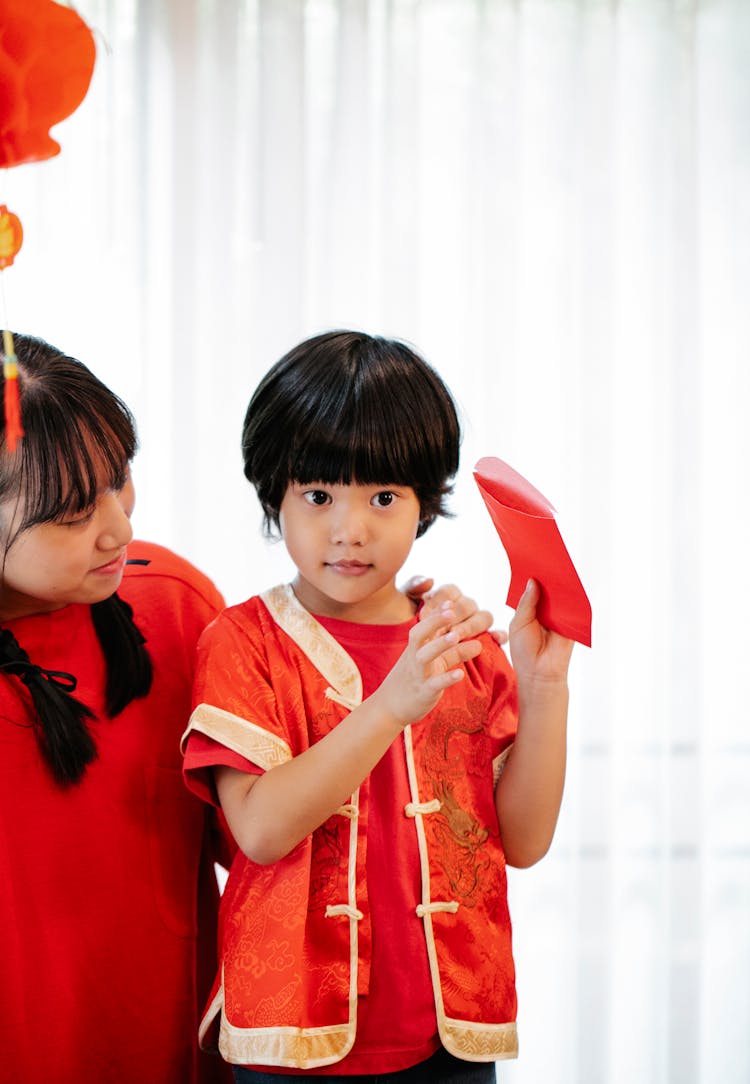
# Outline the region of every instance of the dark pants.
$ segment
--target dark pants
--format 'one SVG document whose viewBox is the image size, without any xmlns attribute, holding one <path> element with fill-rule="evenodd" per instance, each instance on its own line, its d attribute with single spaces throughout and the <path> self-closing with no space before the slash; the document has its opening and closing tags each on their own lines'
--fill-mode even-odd
<svg viewBox="0 0 750 1084">
<path fill-rule="evenodd" d="M 456 1059 L 444 1049 L 440 1048 L 432 1057 L 406 1069 L 390 1073 L 355 1075 L 312 1075 L 308 1073 L 294 1074 L 282 1074 L 259 1072 L 237 1067 L 232 1068 L 236 1084 L 284 1084 L 289 1081 L 318 1081 L 322 1084 L 495 1084 L 496 1077 L 494 1063 L 477 1063 Z"/>
</svg>

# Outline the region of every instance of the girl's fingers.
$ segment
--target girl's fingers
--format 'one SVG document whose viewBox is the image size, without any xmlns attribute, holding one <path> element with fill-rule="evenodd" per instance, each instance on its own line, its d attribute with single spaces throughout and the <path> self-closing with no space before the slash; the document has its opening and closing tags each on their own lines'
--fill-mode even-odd
<svg viewBox="0 0 750 1084">
<path fill-rule="evenodd" d="M 456 632 L 459 640 L 471 639 L 478 636 L 483 633 L 489 631 L 493 621 L 493 616 L 489 611 L 483 610 L 477 610 L 468 617 L 452 625 L 452 630 Z"/>
<path fill-rule="evenodd" d="M 477 604 L 474 599 L 465 596 L 456 586 L 450 585 L 446 590 L 450 594 L 446 595 L 446 601 L 449 601 L 458 622 L 463 621 L 469 618 L 478 611 Z"/>
<path fill-rule="evenodd" d="M 462 593 L 456 585 L 449 584 L 440 586 L 430 592 L 427 600 L 430 605 L 434 607 L 439 607 L 447 603 L 454 603 L 462 597 Z"/>
<path fill-rule="evenodd" d="M 423 598 L 423 606 L 420 612 L 420 619 L 424 619 L 430 611 L 449 605 L 455 614 L 457 621 L 462 621 L 468 618 L 477 611 L 477 605 L 474 600 L 464 595 L 456 585 L 448 584 L 431 591 Z"/>
<path fill-rule="evenodd" d="M 415 575 L 404 584 L 402 589 L 405 594 L 414 601 L 418 602 L 424 598 L 433 586 L 434 582 L 432 578 Z"/>
</svg>

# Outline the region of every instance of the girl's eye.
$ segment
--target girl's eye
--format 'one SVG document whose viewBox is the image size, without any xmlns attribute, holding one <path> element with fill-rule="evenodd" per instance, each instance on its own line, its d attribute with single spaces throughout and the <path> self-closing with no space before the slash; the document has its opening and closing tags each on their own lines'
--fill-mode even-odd
<svg viewBox="0 0 750 1084">
<path fill-rule="evenodd" d="M 304 493 L 304 497 L 307 502 L 318 507 L 322 506 L 328 503 L 330 499 L 329 494 L 322 490 L 311 490 Z"/>
<path fill-rule="evenodd" d="M 131 481 L 131 477 L 129 465 L 115 481 L 112 487 L 113 492 L 120 494 Z"/>
<path fill-rule="evenodd" d="M 377 494 L 373 497 L 373 503 L 378 507 L 385 508 L 391 506 L 395 498 L 395 494 L 390 491 L 384 491 Z"/>
<path fill-rule="evenodd" d="M 65 527 L 72 527 L 81 526 L 90 523 L 94 514 L 94 509 L 93 509 L 76 517 L 59 521 L 59 525 Z"/>
</svg>

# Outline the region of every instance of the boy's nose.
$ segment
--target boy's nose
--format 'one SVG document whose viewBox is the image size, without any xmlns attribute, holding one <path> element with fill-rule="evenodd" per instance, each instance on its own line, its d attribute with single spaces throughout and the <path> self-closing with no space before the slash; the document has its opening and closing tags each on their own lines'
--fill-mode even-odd
<svg viewBox="0 0 750 1084">
<path fill-rule="evenodd" d="M 354 510 L 343 510 L 336 516 L 332 525 L 332 541 L 337 544 L 352 545 L 363 545 L 366 539 L 367 533 L 364 517 Z"/>
</svg>

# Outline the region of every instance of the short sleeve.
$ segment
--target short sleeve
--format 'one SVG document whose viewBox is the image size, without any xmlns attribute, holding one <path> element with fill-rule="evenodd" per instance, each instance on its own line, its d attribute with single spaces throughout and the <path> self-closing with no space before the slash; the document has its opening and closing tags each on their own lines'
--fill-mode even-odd
<svg viewBox="0 0 750 1084">
<path fill-rule="evenodd" d="M 217 800 L 211 768 L 223 765 L 258 774 L 290 756 L 279 703 L 279 692 L 272 675 L 272 669 L 277 677 L 285 671 L 282 660 L 276 657 L 279 650 L 277 639 L 269 628 L 262 627 L 262 613 L 250 602 L 224 611 L 204 631 L 198 644 L 193 695 L 193 709 L 183 743 L 183 772 L 187 786 L 205 801 L 216 804 Z"/>
<path fill-rule="evenodd" d="M 186 744 L 183 763 L 183 774 L 187 787 L 206 803 L 220 806 L 213 778 L 213 768 L 219 766 L 230 767 L 249 774 L 260 774 L 260 769 L 246 758 L 231 750 L 214 739 L 198 731 L 194 731 L 189 734 Z"/>
<path fill-rule="evenodd" d="M 218 616 L 204 631 L 198 643 L 195 676 L 193 687 L 193 709 L 205 704 L 277 733 L 281 730 L 269 659 L 269 638 L 263 636 L 263 630 L 253 623 L 250 615 L 243 614 L 240 608 L 231 608 Z"/>
<path fill-rule="evenodd" d="M 482 651 L 476 662 L 485 682 L 489 693 L 488 730 L 491 736 L 500 743 L 501 748 L 510 747 L 515 737 L 518 721 L 518 708 L 517 685 L 515 673 L 502 646 L 491 635 L 486 635 L 482 638 Z"/>
</svg>

